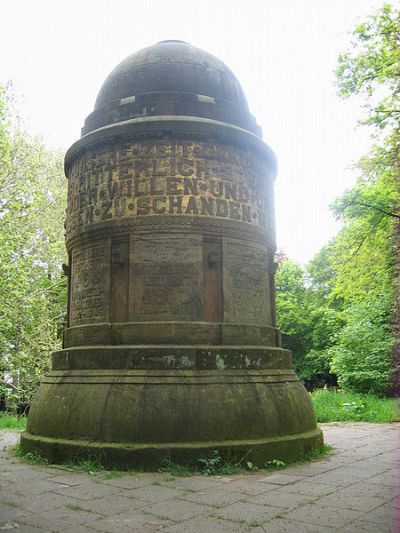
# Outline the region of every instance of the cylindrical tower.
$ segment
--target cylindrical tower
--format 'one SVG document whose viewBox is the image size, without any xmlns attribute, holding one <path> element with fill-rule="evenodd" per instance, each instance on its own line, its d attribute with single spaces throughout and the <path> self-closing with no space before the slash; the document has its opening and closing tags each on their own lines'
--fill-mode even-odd
<svg viewBox="0 0 400 533">
<path fill-rule="evenodd" d="M 81 138 L 68 150 L 64 165 L 69 184 L 66 237 L 69 260 L 68 322 L 62 350 L 54 354 L 52 371 L 47 375 L 32 405 L 27 430 L 20 441 L 24 450 L 34 450 L 56 461 L 78 455 L 96 454 L 104 464 L 156 465 L 166 456 L 177 462 L 194 461 L 215 449 L 236 459 L 245 456 L 259 466 L 272 457 L 290 461 L 321 445 L 322 438 L 309 396 L 292 370 L 290 353 L 282 348 L 275 320 L 274 285 L 274 260 L 275 242 L 273 192 L 276 163 L 272 150 L 264 143 L 240 85 L 230 70 L 215 57 L 182 41 L 163 41 L 129 56 L 112 71 L 101 88 L 94 110 L 86 119 Z"/>
</svg>

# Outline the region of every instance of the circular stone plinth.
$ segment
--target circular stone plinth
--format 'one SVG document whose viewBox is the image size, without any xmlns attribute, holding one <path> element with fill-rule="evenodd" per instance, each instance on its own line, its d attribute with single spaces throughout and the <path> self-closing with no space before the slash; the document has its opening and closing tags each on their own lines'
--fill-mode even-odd
<svg viewBox="0 0 400 533">
<path fill-rule="evenodd" d="M 25 431 L 21 437 L 21 446 L 25 452 L 33 452 L 45 457 L 51 462 L 58 463 L 72 459 L 87 458 L 98 461 L 106 467 L 135 468 L 153 470 L 165 464 L 166 459 L 174 463 L 195 466 L 199 459 L 207 458 L 217 451 L 222 458 L 231 462 L 241 464 L 249 461 L 260 467 L 265 466 L 266 461 L 278 459 L 289 463 L 320 447 L 323 442 L 321 429 L 317 428 L 306 433 L 260 440 L 212 442 L 176 443 L 161 444 L 155 443 L 134 444 L 125 442 L 121 443 L 90 442 L 82 440 L 55 439 L 35 436 Z"/>
<path fill-rule="evenodd" d="M 246 347 L 162 347 L 132 348 L 120 347 L 67 349 L 54 355 L 53 369 L 43 381 L 30 410 L 27 431 L 21 436 L 22 451 L 39 453 L 55 463 L 78 457 L 94 457 L 105 465 L 157 468 L 166 457 L 175 462 L 195 464 L 198 459 L 206 457 L 215 449 L 223 456 L 237 463 L 245 456 L 255 464 L 261 466 L 270 459 L 279 459 L 288 462 L 299 459 L 306 453 L 322 445 L 322 433 L 316 426 L 315 414 L 309 395 L 291 368 L 289 352 L 278 348 Z M 114 368 L 100 368 L 102 360 L 114 363 Z"/>
</svg>

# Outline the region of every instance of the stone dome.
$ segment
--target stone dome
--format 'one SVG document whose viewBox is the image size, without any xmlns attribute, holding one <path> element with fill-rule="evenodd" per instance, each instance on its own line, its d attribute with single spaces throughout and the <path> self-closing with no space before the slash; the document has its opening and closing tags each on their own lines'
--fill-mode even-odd
<svg viewBox="0 0 400 533">
<path fill-rule="evenodd" d="M 235 125 L 259 136 L 261 132 L 249 110 L 246 98 L 239 82 L 230 69 L 221 61 L 211 54 L 182 41 L 170 40 L 157 43 L 132 54 L 115 67 L 104 82 L 97 97 L 94 110 L 86 119 L 82 134 L 113 124 L 142 117 L 174 116 L 199 117 Z"/>
</svg>

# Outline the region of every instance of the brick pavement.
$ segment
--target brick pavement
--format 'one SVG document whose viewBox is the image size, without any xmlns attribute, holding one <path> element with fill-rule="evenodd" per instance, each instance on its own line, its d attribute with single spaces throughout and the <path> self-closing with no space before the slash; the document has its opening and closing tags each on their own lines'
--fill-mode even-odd
<svg viewBox="0 0 400 533">
<path fill-rule="evenodd" d="M 293 466 L 277 473 L 260 472 L 221 477 L 192 476 L 184 478 L 162 473 L 116 473 L 102 472 L 92 475 L 56 467 L 24 464 L 14 457 L 7 447 L 16 443 L 19 434 L 8 431 L 0 431 L 0 530 L 16 530 L 22 532 L 136 532 L 194 533 L 247 532 L 259 533 L 306 532 L 396 533 L 400 531 L 400 494 L 397 473 L 400 469 L 400 454 L 399 450 L 400 424 L 339 423 L 322 425 L 326 442 L 334 447 L 334 451 L 322 459 L 298 466 Z"/>
</svg>

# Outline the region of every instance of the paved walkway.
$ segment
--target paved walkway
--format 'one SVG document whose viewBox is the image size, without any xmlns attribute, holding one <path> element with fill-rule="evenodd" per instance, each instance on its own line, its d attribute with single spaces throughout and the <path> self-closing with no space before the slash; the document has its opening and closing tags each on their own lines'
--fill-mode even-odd
<svg viewBox="0 0 400 533">
<path fill-rule="evenodd" d="M 129 473 L 121 475 L 103 472 L 92 475 L 49 466 L 27 465 L 16 459 L 6 448 L 17 441 L 17 433 L 0 431 L 0 530 L 17 530 L 21 532 L 136 532 L 145 533 L 159 531 L 170 533 L 268 532 L 348 532 L 361 533 L 400 532 L 400 498 L 397 474 L 400 469 L 400 424 L 322 424 L 326 442 L 334 447 L 334 451 L 323 459 L 304 465 L 291 467 L 279 473 L 260 472 L 223 477 L 196 476 L 181 478 L 161 473 L 147 474 Z"/>
</svg>

